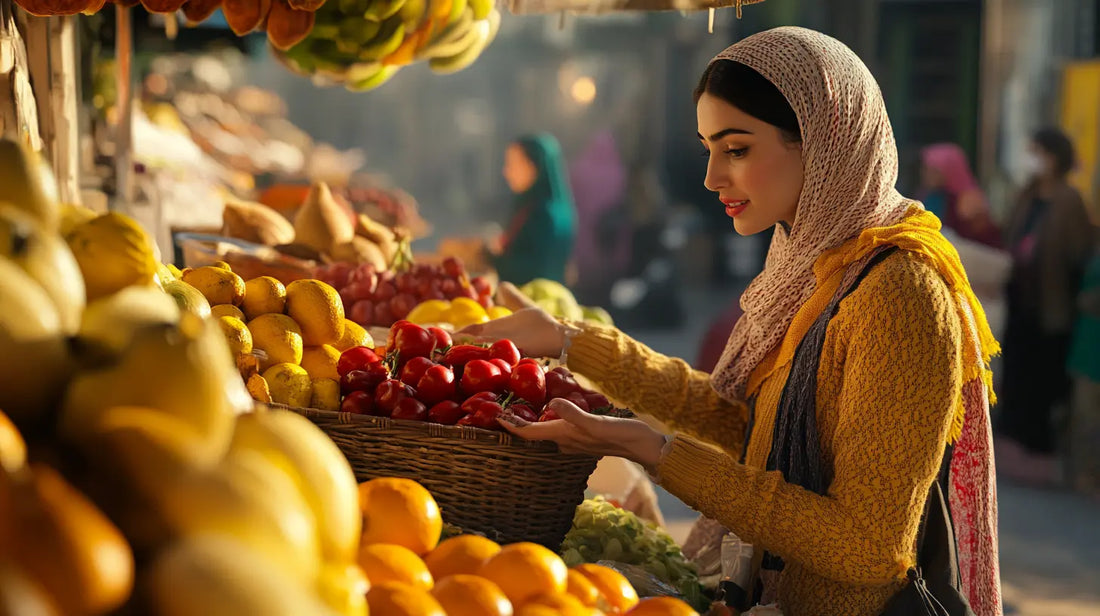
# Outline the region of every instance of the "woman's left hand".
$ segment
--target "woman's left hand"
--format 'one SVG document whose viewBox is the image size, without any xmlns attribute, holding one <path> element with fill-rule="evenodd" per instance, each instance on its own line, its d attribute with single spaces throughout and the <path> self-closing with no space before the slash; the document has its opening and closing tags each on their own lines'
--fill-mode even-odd
<svg viewBox="0 0 1100 616">
<path fill-rule="evenodd" d="M 556 412 L 561 419 L 533 423 L 514 417 L 510 420 L 500 419 L 501 425 L 510 432 L 525 439 L 551 441 L 556 442 L 564 453 L 578 453 L 599 456 L 614 456 L 628 459 L 641 465 L 651 474 L 655 474 L 666 442 L 665 436 L 642 421 L 593 415 L 582 410 L 573 403 L 559 398 L 551 401 L 547 408 Z"/>
</svg>

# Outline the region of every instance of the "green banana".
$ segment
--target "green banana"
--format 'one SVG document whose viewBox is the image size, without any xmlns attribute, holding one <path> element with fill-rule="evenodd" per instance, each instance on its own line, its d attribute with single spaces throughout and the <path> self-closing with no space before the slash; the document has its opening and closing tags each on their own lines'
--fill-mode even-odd
<svg viewBox="0 0 1100 616">
<path fill-rule="evenodd" d="M 357 92 L 365 92 L 376 88 L 387 82 L 390 79 L 400 70 L 401 66 L 391 65 L 386 66 L 382 66 L 378 71 L 366 78 L 356 81 L 349 80 L 345 86 L 347 90 Z"/>
<path fill-rule="evenodd" d="M 428 4 L 427 0 L 407 0 L 398 13 L 399 17 L 405 25 L 406 32 L 411 32 L 417 29 L 428 14 Z"/>
<path fill-rule="evenodd" d="M 361 15 L 367 8 L 369 4 L 368 0 L 338 0 L 336 6 L 339 12 L 348 15 Z"/>
<path fill-rule="evenodd" d="M 363 13 L 363 17 L 367 20 L 381 22 L 386 20 L 400 11 L 406 2 L 406 0 L 371 0 L 368 6 Z"/>
<path fill-rule="evenodd" d="M 466 10 L 469 5 L 469 0 L 452 0 L 452 4 L 447 23 L 450 24 L 460 20 L 467 11 Z"/>
<path fill-rule="evenodd" d="M 399 19 L 395 17 L 385 21 L 382 25 L 379 33 L 370 41 L 363 45 L 359 50 L 358 59 L 368 61 L 379 60 L 392 53 L 401 45 L 405 36 L 405 24 Z"/>
<path fill-rule="evenodd" d="M 494 7 L 485 20 L 475 21 L 474 30 L 478 33 L 478 37 L 472 45 L 458 53 L 451 56 L 429 59 L 429 69 L 438 74 L 450 74 L 458 72 L 470 66 L 480 55 L 495 37 L 499 29 L 501 15 Z"/>
<path fill-rule="evenodd" d="M 348 83 L 353 83 L 365 81 L 373 77 L 383 69 L 384 65 L 380 62 L 375 62 L 355 63 L 348 67 L 346 75 Z"/>
<path fill-rule="evenodd" d="M 315 24 L 313 29 L 310 32 L 310 38 L 333 40 L 340 36 L 340 26 L 329 24 Z"/>
<path fill-rule="evenodd" d="M 479 38 L 478 29 L 473 18 L 472 10 L 466 9 L 460 19 L 448 25 L 430 40 L 416 55 L 417 60 L 448 57 L 458 54 L 476 42 Z"/>
<path fill-rule="evenodd" d="M 381 30 L 381 24 L 356 17 L 347 17 L 339 25 L 338 34 L 335 38 L 336 44 L 340 51 L 356 58 L 363 45 L 375 38 Z"/>
<path fill-rule="evenodd" d="M 482 20 L 487 19 L 494 8 L 494 0 L 469 0 L 469 4 L 474 11 L 475 20 Z"/>
</svg>

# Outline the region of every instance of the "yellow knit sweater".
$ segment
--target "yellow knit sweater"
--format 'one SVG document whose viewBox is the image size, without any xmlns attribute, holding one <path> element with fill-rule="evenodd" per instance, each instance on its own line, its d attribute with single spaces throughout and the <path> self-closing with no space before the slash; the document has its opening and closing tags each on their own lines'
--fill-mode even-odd
<svg viewBox="0 0 1100 616">
<path fill-rule="evenodd" d="M 746 405 L 722 400 L 710 386 L 708 374 L 693 370 L 686 362 L 658 354 L 613 328 L 588 325 L 574 339 L 568 355 L 568 366 L 594 382 L 610 396 L 678 430 L 659 468 L 660 484 L 689 505 L 733 530 L 742 538 L 781 557 L 787 562 L 780 581 L 780 600 L 786 616 L 876 616 L 903 583 L 905 572 L 914 563 L 916 535 L 926 496 L 939 467 L 960 394 L 963 335 L 951 291 L 935 269 L 914 253 L 898 251 L 873 268 L 855 291 L 843 301 L 828 329 L 818 375 L 817 422 L 824 458 L 833 481 L 824 497 L 785 482 L 780 473 L 763 471 L 771 446 L 775 415 L 791 364 L 776 365 L 777 351 L 760 363 L 750 382 L 750 395 L 755 395 L 755 427 L 749 435 L 745 465 L 738 463 L 749 419 Z"/>
</svg>

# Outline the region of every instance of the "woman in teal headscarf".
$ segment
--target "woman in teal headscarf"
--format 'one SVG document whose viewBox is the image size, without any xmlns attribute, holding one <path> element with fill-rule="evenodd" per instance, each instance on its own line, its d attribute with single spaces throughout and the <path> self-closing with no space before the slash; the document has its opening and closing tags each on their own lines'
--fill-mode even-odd
<svg viewBox="0 0 1100 616">
<path fill-rule="evenodd" d="M 575 242 L 577 222 L 575 209 L 560 145 L 552 135 L 538 134 L 520 138 L 506 149 L 503 173 L 515 196 L 512 218 L 497 249 L 489 256 L 501 280 L 521 285 L 538 277 L 566 283 L 566 272 L 571 260 Z"/>
</svg>

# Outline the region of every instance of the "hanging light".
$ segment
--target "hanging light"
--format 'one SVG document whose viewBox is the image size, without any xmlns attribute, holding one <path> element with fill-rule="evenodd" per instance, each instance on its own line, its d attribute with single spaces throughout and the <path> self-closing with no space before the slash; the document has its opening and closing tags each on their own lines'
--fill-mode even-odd
<svg viewBox="0 0 1100 616">
<path fill-rule="evenodd" d="M 570 90 L 570 94 L 574 101 L 582 105 L 587 105 L 593 102 L 597 94 L 597 88 L 593 79 L 588 76 L 582 76 L 575 79 L 572 84 Z"/>
</svg>

